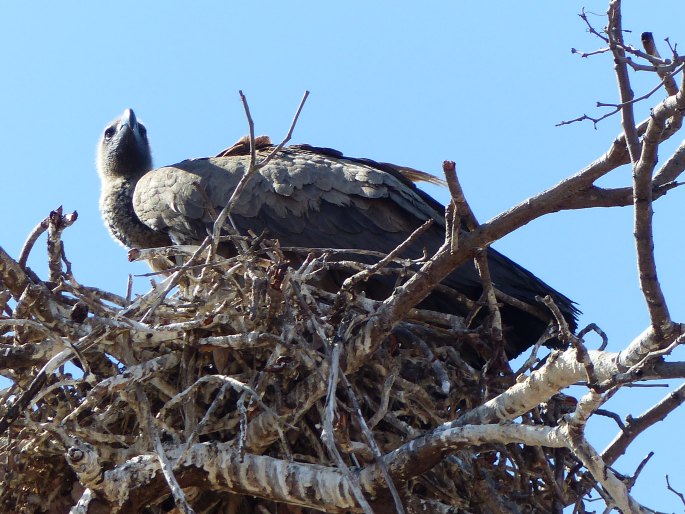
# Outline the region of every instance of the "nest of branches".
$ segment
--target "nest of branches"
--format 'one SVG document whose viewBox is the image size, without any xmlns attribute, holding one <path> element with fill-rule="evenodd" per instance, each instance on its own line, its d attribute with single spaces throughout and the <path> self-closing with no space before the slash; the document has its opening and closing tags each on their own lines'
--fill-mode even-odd
<svg viewBox="0 0 685 514">
<path fill-rule="evenodd" d="M 459 317 L 413 308 L 370 352 L 364 351 L 366 322 L 379 304 L 348 288 L 335 291 L 322 287 L 320 278 L 334 267 L 351 266 L 364 273 L 368 265 L 336 262 L 326 253 L 311 253 L 294 267 L 278 248 L 260 243 L 231 258 L 208 257 L 211 245 L 135 251 L 133 258 L 158 260 L 185 253 L 187 263 L 167 271 L 148 293 L 132 300 L 78 284 L 69 268 L 61 272 L 62 249 L 58 230 L 52 233 L 50 280 L 44 281 L 0 249 L 2 374 L 15 382 L 4 393 L 1 418 L 3 467 L 0 500 L 4 511 L 31 512 L 168 512 L 276 512 L 314 512 L 408 511 L 413 512 L 546 512 L 581 495 L 577 462 L 568 450 L 509 444 L 458 445 L 434 458 L 414 461 L 400 473 L 387 465 L 388 455 L 410 454 L 410 444 L 510 387 L 517 377 L 498 351 L 482 352 L 497 345 L 485 327 L 465 327 Z M 560 396 L 523 416 L 532 425 L 554 424 L 569 405 L 569 398 Z M 50 222 L 67 224 L 59 211 Z"/>
</svg>

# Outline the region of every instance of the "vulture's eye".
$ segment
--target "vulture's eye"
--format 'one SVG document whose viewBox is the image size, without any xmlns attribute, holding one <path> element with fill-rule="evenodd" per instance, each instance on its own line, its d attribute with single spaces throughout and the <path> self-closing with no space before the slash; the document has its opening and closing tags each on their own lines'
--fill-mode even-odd
<svg viewBox="0 0 685 514">
<path fill-rule="evenodd" d="M 107 140 L 111 139 L 115 133 L 115 128 L 111 126 L 106 129 L 104 133 L 104 138 Z"/>
</svg>

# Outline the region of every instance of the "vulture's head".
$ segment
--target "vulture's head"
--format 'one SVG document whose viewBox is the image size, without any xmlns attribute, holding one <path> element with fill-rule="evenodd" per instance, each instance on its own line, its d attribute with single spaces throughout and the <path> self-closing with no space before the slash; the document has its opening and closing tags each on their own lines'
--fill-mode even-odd
<svg viewBox="0 0 685 514">
<path fill-rule="evenodd" d="M 105 128 L 98 145 L 97 154 L 97 164 L 98 170 L 103 180 L 121 178 L 137 181 L 141 176 L 152 168 L 152 157 L 145 126 L 137 120 L 135 113 L 130 109 L 126 109 L 123 114 L 112 122 Z"/>
</svg>

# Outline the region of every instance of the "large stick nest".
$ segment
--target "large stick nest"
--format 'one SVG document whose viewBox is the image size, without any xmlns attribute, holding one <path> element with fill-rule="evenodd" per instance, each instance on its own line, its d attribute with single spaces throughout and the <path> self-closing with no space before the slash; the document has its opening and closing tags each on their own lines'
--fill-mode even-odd
<svg viewBox="0 0 685 514">
<path fill-rule="evenodd" d="M 169 452 L 208 442 L 225 443 L 239 455 L 262 454 L 288 462 L 315 464 L 334 470 L 363 468 L 410 441 L 484 402 L 513 384 L 515 377 L 485 326 L 464 327 L 461 318 L 413 308 L 371 356 L 353 370 L 346 368 L 348 342 L 355 338 L 376 304 L 359 293 L 321 290 L 319 278 L 334 264 L 327 254 L 312 254 L 295 270 L 279 251 L 259 251 L 202 265 L 204 253 L 133 301 L 77 284 L 70 270 L 55 282 L 44 282 L 3 255 L 4 290 L 0 330 L 4 351 L 3 373 L 16 383 L 4 394 L 2 451 L 4 463 L 0 496 L 4 511 L 32 512 L 67 512 L 89 486 L 96 494 L 113 471 L 158 451 L 155 441 Z M 411 511 L 472 512 L 550 512 L 563 499 L 573 501 L 580 490 L 575 475 L 560 472 L 577 466 L 568 451 L 493 444 L 455 449 L 432 468 L 405 480 L 396 476 L 394 486 Z M 262 495 L 247 496 L 224 491 L 185 470 L 176 477 L 196 512 L 274 512 L 267 482 Z M 151 512 L 165 512 L 175 507 L 170 488 L 157 471 L 156 478 L 138 476 L 118 500 L 107 498 L 105 505 L 134 512 L 147 505 Z M 553 423 L 568 405 L 568 398 L 559 398 L 525 416 L 527 424 Z M 332 419 L 326 419 L 326 391 L 331 379 L 331 356 L 336 345 L 343 351 Z M 395 511 L 386 485 L 385 492 L 366 496 L 376 512 Z M 96 462 L 85 464 L 84 448 L 91 448 Z M 65 356 L 44 369 L 45 363 L 61 351 Z M 321 436 L 326 426 L 333 426 L 332 440 Z M 310 512 L 291 506 L 277 512 Z M 345 510 L 330 504 L 325 510 Z M 341 460 L 332 450 L 333 439 Z"/>
</svg>

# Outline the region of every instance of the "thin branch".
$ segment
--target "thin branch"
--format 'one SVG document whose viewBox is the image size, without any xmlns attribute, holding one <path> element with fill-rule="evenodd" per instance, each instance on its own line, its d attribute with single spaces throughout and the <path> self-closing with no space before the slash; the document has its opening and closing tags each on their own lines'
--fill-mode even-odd
<svg viewBox="0 0 685 514">
<path fill-rule="evenodd" d="M 611 0 L 608 13 L 609 22 L 607 33 L 610 47 L 614 55 L 614 69 L 616 74 L 621 102 L 622 125 L 624 133 L 626 136 L 627 147 L 632 163 L 637 163 L 640 151 L 640 143 L 638 138 L 632 105 L 633 93 L 631 87 L 626 64 L 622 60 L 625 56 L 623 45 L 623 38 L 621 16 L 621 4 L 619 0 Z"/>
<path fill-rule="evenodd" d="M 261 168 L 267 165 L 290 140 L 292 136 L 295 126 L 298 120 L 304 105 L 310 93 L 309 91 L 305 91 L 299 105 L 297 110 L 294 116 L 289 129 L 285 137 L 269 154 L 266 158 L 259 162 L 258 167 Z"/>
<path fill-rule="evenodd" d="M 251 162 L 247 170 L 238 183 L 227 203 L 218 216 L 214 224 L 212 234 L 212 243 L 210 257 L 215 254 L 219 239 L 226 220 L 242 192 L 253 175 L 260 169 L 267 165 L 291 138 L 296 124 L 305 102 L 309 94 L 309 91 L 305 91 L 289 129 L 284 139 L 272 150 L 268 156 L 258 163 L 256 161 L 254 137 L 254 124 L 252 120 L 246 98 L 240 90 L 240 95 L 244 105 L 250 128 L 250 146 Z"/>
<path fill-rule="evenodd" d="M 490 313 L 490 329 L 494 340 L 500 343 L 502 349 L 503 335 L 502 319 L 495 290 L 493 286 L 488 263 L 487 251 L 479 250 L 474 258 L 474 262 L 482 284 L 482 297 L 487 305 Z M 477 230 L 479 224 L 466 198 L 456 173 L 455 163 L 451 161 L 443 161 L 443 170 L 454 207 L 457 219 L 462 220 L 469 231 Z M 455 225 L 452 234 L 457 234 L 460 229 L 455 220 Z M 452 243 L 452 249 L 456 251 L 456 246 Z"/>
<path fill-rule="evenodd" d="M 685 65 L 681 65 L 671 74 L 669 74 L 665 77 L 654 87 L 646 93 L 638 97 L 631 98 L 627 101 L 616 104 L 611 103 L 597 102 L 596 107 L 611 107 L 615 109 L 606 115 L 598 119 L 599 121 L 620 111 L 627 106 L 635 104 L 649 98 L 664 86 L 668 84 L 675 83 L 673 76 L 676 75 L 685 69 Z"/>
<path fill-rule="evenodd" d="M 43 233 L 47 230 L 49 223 L 49 216 L 48 216 L 35 226 L 27 238 L 22 247 L 18 260 L 19 265 L 23 268 L 26 268 L 27 261 L 30 253 L 36 241 L 40 236 Z"/>
<path fill-rule="evenodd" d="M 65 229 L 75 222 L 78 216 L 76 212 L 64 216 L 61 205 L 56 210 L 52 211 L 48 217 L 48 239 L 47 243 L 48 253 L 49 281 L 56 284 L 62 276 L 62 271 L 61 264 L 64 256 L 63 245 L 61 239 L 61 235 L 64 229 Z M 68 263 L 65 258 L 65 262 Z"/>
<path fill-rule="evenodd" d="M 147 433 L 148 437 L 152 440 L 154 449 L 159 461 L 160 468 L 172 494 L 177 508 L 184 514 L 194 514 L 194 511 L 188 502 L 184 493 L 173 472 L 173 468 L 167 457 L 159 435 L 158 431 L 154 425 L 149 403 L 148 399 L 141 385 L 137 385 L 135 389 L 136 396 L 140 409 L 140 411 L 144 418 L 141 423 Z"/>
<path fill-rule="evenodd" d="M 325 414 L 323 418 L 323 424 L 322 437 L 327 449 L 340 470 L 345 477 L 354 496 L 357 501 L 362 508 L 365 514 L 373 514 L 373 510 L 366 499 L 359 485 L 358 478 L 352 474 L 349 468 L 342 457 L 337 447 L 334 435 L 333 421 L 335 417 L 335 406 L 337 402 L 336 393 L 337 389 L 340 355 L 342 348 L 341 342 L 336 342 L 333 346 L 331 353 L 330 374 L 328 380 L 328 388 L 325 405 Z"/>
<path fill-rule="evenodd" d="M 655 43 L 653 35 L 651 32 L 643 32 L 641 35 L 641 41 L 646 53 L 656 58 L 661 59 L 661 57 Z M 668 95 L 675 95 L 678 91 L 678 87 L 672 74 L 667 73 L 658 67 L 656 70 L 663 83 Z"/>
<path fill-rule="evenodd" d="M 579 55 L 582 58 L 587 58 L 596 55 L 600 55 L 611 51 L 608 47 L 604 47 L 596 50 L 595 51 L 587 52 L 580 51 L 575 48 L 571 48 L 571 53 Z"/>
<path fill-rule="evenodd" d="M 434 219 L 429 219 L 412 232 L 408 238 L 381 259 L 381 260 L 365 269 L 346 279 L 339 293 L 348 292 L 360 283 L 367 280 L 391 263 L 396 261 L 401 254 L 408 248 L 414 244 L 434 223 Z"/>
<path fill-rule="evenodd" d="M 598 326 L 594 323 L 590 323 L 584 328 L 578 332 L 576 337 L 579 339 L 584 341 L 584 337 L 591 331 L 593 331 L 601 337 L 602 343 L 598 349 L 601 351 L 605 350 L 608 344 L 608 337 L 604 331 Z"/>
<path fill-rule="evenodd" d="M 684 507 L 685 505 L 685 495 L 684 495 L 671 486 L 670 482 L 669 477 L 668 475 L 665 475 L 666 485 L 667 483 L 667 489 L 672 492 L 680 499 Z"/>
<path fill-rule="evenodd" d="M 642 433 L 657 422 L 662 421 L 674 410 L 685 402 L 685 383 L 670 393 L 655 405 L 639 416 L 630 418 L 625 426 L 614 439 L 602 452 L 602 457 L 608 465 L 613 464 L 620 456 L 624 454 L 629 445 Z"/>
<path fill-rule="evenodd" d="M 381 469 L 387 486 L 392 496 L 397 514 L 405 514 L 405 510 L 400 497 L 399 493 L 383 459 L 381 451 L 374 437 L 370 427 L 366 422 L 363 415 L 361 406 L 358 401 L 351 384 L 345 375 L 341 374 L 341 381 L 346 388 L 347 394 L 356 415 L 357 420 L 361 427 L 364 436 L 372 450 L 374 459 Z"/>
<path fill-rule="evenodd" d="M 654 249 L 652 221 L 653 217 L 652 200 L 652 176 L 657 160 L 659 143 L 665 116 L 652 116 L 642 143 L 642 150 L 633 170 L 634 192 L 634 228 L 640 283 L 650 316 L 652 326 L 658 335 L 665 334 L 672 330 L 673 326 L 664 295 L 657 277 Z M 654 114 L 659 114 L 657 109 Z M 678 98 L 675 96 L 668 98 Z"/>
</svg>

